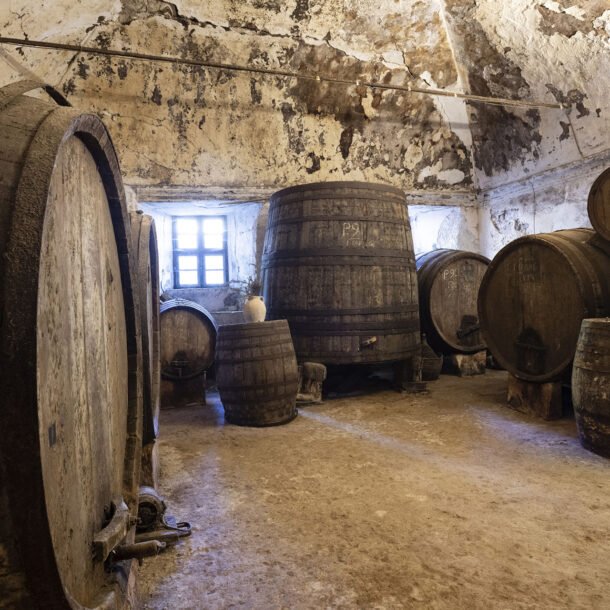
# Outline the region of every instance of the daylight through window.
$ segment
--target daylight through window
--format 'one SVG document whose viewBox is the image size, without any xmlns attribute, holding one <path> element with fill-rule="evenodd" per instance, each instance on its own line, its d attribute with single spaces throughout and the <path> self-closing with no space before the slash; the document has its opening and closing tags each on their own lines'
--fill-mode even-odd
<svg viewBox="0 0 610 610">
<path fill-rule="evenodd" d="M 218 286 L 224 284 L 228 281 L 227 272 L 227 241 L 226 216 L 202 216 L 198 217 L 173 217 L 174 288 Z"/>
</svg>

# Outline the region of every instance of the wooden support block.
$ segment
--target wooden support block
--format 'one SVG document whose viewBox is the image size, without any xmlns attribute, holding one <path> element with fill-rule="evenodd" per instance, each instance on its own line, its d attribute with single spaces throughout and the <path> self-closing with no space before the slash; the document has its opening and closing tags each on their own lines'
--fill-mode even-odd
<svg viewBox="0 0 610 610">
<path fill-rule="evenodd" d="M 425 335 L 422 335 L 422 380 L 427 381 L 434 381 L 438 379 L 440 375 L 443 363 L 443 357 L 441 354 L 437 354 L 430 346 L 425 338 Z"/>
<path fill-rule="evenodd" d="M 152 441 L 154 442 L 143 445 L 142 450 L 141 467 L 140 482 L 140 486 L 147 486 L 158 490 L 159 478 L 159 456 L 158 441 Z"/>
<path fill-rule="evenodd" d="M 318 404 L 322 402 L 322 388 L 323 382 L 326 378 L 327 374 L 327 370 L 325 364 L 306 362 L 298 366 L 299 380 L 297 398 L 297 404 L 301 405 L 310 404 Z"/>
<path fill-rule="evenodd" d="M 558 381 L 542 383 L 526 382 L 508 374 L 508 405 L 512 408 L 520 412 L 547 420 L 561 419 L 563 410 L 562 389 L 562 382 Z"/>
<path fill-rule="evenodd" d="M 443 373 L 455 374 L 461 376 L 470 376 L 482 374 L 486 373 L 486 368 L 487 352 L 485 350 L 472 354 L 453 354 L 444 356 L 443 369 Z"/>
<path fill-rule="evenodd" d="M 427 385 L 422 379 L 422 356 L 418 354 L 410 358 L 396 362 L 394 366 L 394 386 L 398 391 L 410 393 L 421 393 L 427 391 Z"/>
<path fill-rule="evenodd" d="M 162 409 L 174 408 L 188 406 L 205 405 L 205 394 L 206 376 L 203 374 L 190 379 L 174 380 L 161 378 L 160 405 Z"/>
</svg>

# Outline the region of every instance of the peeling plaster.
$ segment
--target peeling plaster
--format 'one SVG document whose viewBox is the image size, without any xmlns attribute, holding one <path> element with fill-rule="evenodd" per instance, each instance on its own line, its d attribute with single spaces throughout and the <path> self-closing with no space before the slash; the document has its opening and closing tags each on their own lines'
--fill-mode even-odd
<svg viewBox="0 0 610 610">
<path fill-rule="evenodd" d="M 453 129 L 449 105 L 439 112 L 435 99 L 417 95 L 232 72 L 104 58 L 80 54 L 60 86 L 73 102 L 107 117 L 128 184 L 216 184 L 285 186 L 313 179 L 348 179 L 380 181 L 408 188 L 465 188 L 473 185 L 468 139 Z M 393 0 L 346 2 L 334 0 L 325 3 L 260 1 L 246 4 L 225 0 L 203 6 L 195 1 L 127 0 L 101 21 L 93 14 L 87 27 L 93 43 L 108 48 L 125 48 L 239 64 L 249 60 L 259 66 L 402 84 L 425 77 L 441 86 L 455 86 L 458 76 L 436 1 L 407 3 L 398 8 Z M 434 167 L 446 175 L 426 174 L 423 183 L 416 179 L 424 167 Z M 419 151 L 415 156 L 405 154 L 412 145 Z"/>
<path fill-rule="evenodd" d="M 436 215 L 435 243 L 478 244 L 478 226 L 487 254 L 502 242 L 527 232 L 582 221 L 583 195 L 591 175 L 589 157 L 600 160 L 610 147 L 610 44 L 610 13 L 606 0 L 504 0 L 433 0 L 429 2 L 382 0 L 254 0 L 249 3 L 225 0 L 202 4 L 199 0 L 113 0 L 73 0 L 25 0 L 0 5 L 0 19 L 5 35 L 47 39 L 187 57 L 350 78 L 532 100 L 560 101 L 566 110 L 532 110 L 489 106 L 448 98 L 239 73 L 33 49 L 6 49 L 11 61 L 0 63 L 0 84 L 13 81 L 29 71 L 61 88 L 75 105 L 103 116 L 114 140 L 126 181 L 140 197 L 140 189 L 187 193 L 202 188 L 249 193 L 268 193 L 281 187 L 313 180 L 351 179 L 390 183 L 423 197 L 416 205 L 446 205 L 463 211 Z M 550 177 L 567 164 L 570 168 L 569 193 Z M 472 205 L 475 185 L 483 189 L 480 218 Z M 458 197 L 449 204 L 442 202 L 442 193 Z"/>
</svg>

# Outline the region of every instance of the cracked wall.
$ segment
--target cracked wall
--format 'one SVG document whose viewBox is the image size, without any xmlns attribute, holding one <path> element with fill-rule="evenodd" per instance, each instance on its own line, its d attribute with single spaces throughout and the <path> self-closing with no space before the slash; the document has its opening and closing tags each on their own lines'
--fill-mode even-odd
<svg viewBox="0 0 610 610">
<path fill-rule="evenodd" d="M 580 162 L 586 157 L 602 154 L 610 148 L 610 70 L 610 4 L 604 0 L 506 0 L 500 3 L 494 0 L 444 0 L 446 17 L 460 72 L 471 92 L 476 94 L 564 104 L 565 109 L 526 109 L 470 104 L 469 118 L 473 135 L 473 153 L 479 187 L 484 190 L 563 165 Z"/>
<path fill-rule="evenodd" d="M 590 225 L 586 212 L 587 197 L 593 181 L 610 162 L 610 42 L 610 5 L 607 0 L 482 0 L 445 0 L 445 14 L 460 74 L 467 88 L 475 94 L 560 103 L 565 109 L 526 109 L 468 104 L 473 143 L 472 149 L 476 180 L 480 190 L 480 242 L 483 253 L 491 257 L 503 246 L 521 235 Z"/>
<path fill-rule="evenodd" d="M 348 179 L 384 182 L 408 189 L 472 191 L 473 183 L 469 136 L 464 134 L 462 108 L 450 107 L 429 96 L 273 76 L 169 64 L 151 64 L 132 60 L 25 49 L 8 51 L 30 69 L 60 88 L 75 105 L 97 112 L 106 122 L 116 144 L 127 183 L 141 189 L 150 186 L 184 187 L 191 186 L 277 189 L 288 185 L 317 180 Z M 424 3 L 416 0 L 317 1 L 311 0 L 238 2 L 227 0 L 203 4 L 195 1 L 125 0 L 107 5 L 93 0 L 76 3 L 82 11 L 66 10 L 63 19 L 58 16 L 66 0 L 44 0 L 42 7 L 52 14 L 51 25 L 39 19 L 38 3 L 28 0 L 18 3 L 22 17 L 16 20 L 13 10 L 0 9 L 7 35 L 67 41 L 115 49 L 127 49 L 206 60 L 374 82 L 422 86 L 432 82 L 441 87 L 458 86 L 458 76 L 437 1 Z M 5 70 L 1 75 L 4 81 L 14 77 Z"/>
<path fill-rule="evenodd" d="M 283 186 L 317 180 L 348 179 L 387 182 L 408 191 L 418 247 L 455 244 L 492 255 L 510 239 L 528 232 L 588 224 L 583 212 L 594 173 L 608 163 L 610 123 L 610 44 L 610 9 L 607 0 L 382 0 L 219 1 L 215 2 L 144 0 L 11 0 L 0 5 L 0 23 L 5 34 L 224 62 L 377 82 L 471 92 L 476 94 L 563 103 L 565 110 L 519 108 L 468 103 L 453 99 L 271 76 L 32 49 L 0 48 L 0 85 L 15 80 L 30 71 L 61 89 L 76 106 L 98 113 L 108 125 L 118 151 L 125 180 L 139 201 L 209 198 L 259 201 Z M 471 209 L 473 193 L 478 192 L 479 214 Z M 561 176 L 568 175 L 570 187 L 560 190 Z M 450 206 L 429 211 L 415 206 Z"/>
<path fill-rule="evenodd" d="M 610 167 L 610 152 L 603 155 L 593 157 L 579 164 L 548 171 L 541 175 L 492 189 L 483 194 L 479 211 L 480 243 L 481 252 L 487 256 L 492 257 L 503 247 L 515 239 L 527 235 L 580 227 L 592 228 L 587 213 L 587 200 L 592 184 L 605 168 Z"/>
</svg>

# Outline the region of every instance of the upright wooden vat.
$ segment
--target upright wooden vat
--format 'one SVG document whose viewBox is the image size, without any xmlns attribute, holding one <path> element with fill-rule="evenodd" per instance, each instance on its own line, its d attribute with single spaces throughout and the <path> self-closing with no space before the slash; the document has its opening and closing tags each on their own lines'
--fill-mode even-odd
<svg viewBox="0 0 610 610">
<path fill-rule="evenodd" d="M 481 284 L 479 295 L 479 315 L 484 336 L 489 348 L 499 363 L 517 378 L 527 381 L 544 382 L 559 378 L 568 371 L 574 356 L 582 319 L 589 317 L 602 317 L 610 311 L 610 256 L 594 245 L 594 232 L 589 229 L 573 229 L 529 236 L 518 239 L 503 248 L 491 262 Z"/>
<path fill-rule="evenodd" d="M 459 353 L 470 353 L 484 350 L 486 346 L 480 331 L 477 307 L 477 301 L 480 284 L 490 260 L 481 255 L 465 251 L 446 249 L 438 249 L 418 256 L 416 260 L 418 279 L 421 329 L 426 335 L 428 343 L 436 352 L 444 354 Z"/>
<path fill-rule="evenodd" d="M 298 369 L 289 327 L 285 320 L 219 326 L 216 356 L 216 381 L 227 421 L 240 425 L 253 426 L 267 426 L 290 422 L 296 415 L 296 398 L 298 386 Z"/>
<path fill-rule="evenodd" d="M 420 348 L 417 282 L 411 232 L 404 194 L 398 189 L 384 185 L 359 182 L 326 182 L 292 187 L 275 193 L 271 199 L 263 256 L 264 292 L 268 319 L 288 319 L 298 360 L 335 364 L 386 362 L 407 359 L 418 353 Z"/>
<path fill-rule="evenodd" d="M 134 534 L 132 519 L 136 517 L 141 440 L 142 392 L 139 314 L 135 289 L 129 222 L 119 166 L 108 132 L 98 117 L 21 94 L 40 84 L 23 82 L 0 89 L 0 271 L 1 343 L 0 392 L 2 396 L 0 454 L 0 558 L 0 606 L 11 608 L 88 608 L 117 606 L 126 601 L 116 579 L 120 571 L 110 571 L 105 562 L 111 547 L 101 541 L 128 539 Z"/>
<path fill-rule="evenodd" d="M 574 410 L 579 436 L 583 447 L 610 459 L 610 317 L 601 319 L 587 319 L 583 320 L 575 357 L 572 376 L 572 391 Z"/>
</svg>

